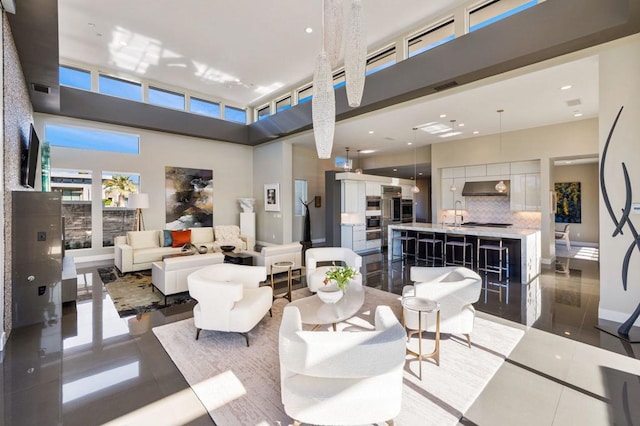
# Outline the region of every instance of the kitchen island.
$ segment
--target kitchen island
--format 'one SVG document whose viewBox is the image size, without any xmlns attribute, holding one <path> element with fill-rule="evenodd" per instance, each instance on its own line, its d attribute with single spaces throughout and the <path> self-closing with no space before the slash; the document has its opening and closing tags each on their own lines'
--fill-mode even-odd
<svg viewBox="0 0 640 426">
<path fill-rule="evenodd" d="M 413 222 L 415 223 L 395 224 L 388 226 L 389 244 L 389 254 L 388 258 L 390 262 L 397 259 L 392 259 L 391 255 L 393 246 L 393 252 L 400 253 L 400 241 L 396 239 L 398 231 L 408 231 L 441 234 L 450 234 L 465 235 L 473 237 L 481 237 L 502 238 L 507 243 L 512 242 L 514 247 L 520 247 L 517 252 L 512 253 L 512 261 L 519 263 L 520 281 L 526 284 L 541 273 L 541 232 L 537 229 L 480 227 L 472 227 Z"/>
</svg>

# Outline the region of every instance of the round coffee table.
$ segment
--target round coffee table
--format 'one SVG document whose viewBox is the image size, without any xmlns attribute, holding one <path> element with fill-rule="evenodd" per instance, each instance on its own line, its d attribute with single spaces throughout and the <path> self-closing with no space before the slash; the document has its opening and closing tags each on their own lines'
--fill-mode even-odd
<svg viewBox="0 0 640 426">
<path fill-rule="evenodd" d="M 352 281 L 347 287 L 344 295 L 337 303 L 325 303 L 316 295 L 295 300 L 290 303 L 290 306 L 295 306 L 299 309 L 302 323 L 307 324 L 314 325 L 313 331 L 323 325 L 332 324 L 333 330 L 336 331 L 336 323 L 343 321 L 355 315 L 360 309 L 364 302 L 364 289 L 361 284 Z"/>
<path fill-rule="evenodd" d="M 277 298 L 286 298 L 290 303 L 292 300 L 292 267 L 294 266 L 294 262 L 290 261 L 281 261 L 272 263 L 270 268 L 271 280 L 271 285 L 273 292 L 273 301 Z M 287 268 L 287 282 L 288 288 L 287 292 L 280 294 L 276 295 L 275 293 L 274 272 L 274 268 L 279 269 Z"/>
<path fill-rule="evenodd" d="M 404 308 L 418 313 L 418 338 L 419 342 L 418 347 L 418 353 L 408 348 L 407 347 L 407 352 L 418 357 L 419 365 L 419 378 L 422 379 L 422 360 L 425 358 L 433 358 L 439 366 L 440 322 L 440 305 L 438 302 L 424 298 L 415 296 L 403 297 L 401 304 Z M 422 326 L 422 313 L 436 312 L 436 325 L 435 346 L 434 351 L 428 354 L 422 354 L 422 335 L 423 331 Z"/>
</svg>

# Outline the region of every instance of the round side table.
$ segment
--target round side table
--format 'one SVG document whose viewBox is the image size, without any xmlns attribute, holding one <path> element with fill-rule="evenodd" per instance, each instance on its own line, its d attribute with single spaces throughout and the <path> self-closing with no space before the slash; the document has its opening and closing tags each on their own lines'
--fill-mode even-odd
<svg viewBox="0 0 640 426">
<path fill-rule="evenodd" d="M 290 261 L 281 261 L 272 263 L 270 268 L 271 280 L 271 284 L 273 292 L 273 301 L 277 298 L 286 298 L 290 303 L 292 300 L 292 267 L 294 266 L 294 262 Z M 282 269 L 286 268 L 287 272 L 287 292 L 277 295 L 275 293 L 274 272 L 274 268 L 278 269 Z"/>
<path fill-rule="evenodd" d="M 419 365 L 419 378 L 422 379 L 422 360 L 426 358 L 433 358 L 439 366 L 440 322 L 440 305 L 438 302 L 424 298 L 415 296 L 403 297 L 401 304 L 406 310 L 417 312 L 418 316 L 418 353 L 408 348 L 407 347 L 407 352 L 418 357 Z M 422 335 L 423 331 L 422 326 L 422 313 L 431 313 L 436 311 L 436 325 L 435 344 L 434 351 L 428 354 L 422 354 Z"/>
</svg>

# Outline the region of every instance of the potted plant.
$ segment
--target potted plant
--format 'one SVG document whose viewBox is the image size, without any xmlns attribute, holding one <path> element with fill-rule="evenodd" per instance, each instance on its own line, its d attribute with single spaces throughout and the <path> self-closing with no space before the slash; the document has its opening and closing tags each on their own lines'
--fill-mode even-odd
<svg viewBox="0 0 640 426">
<path fill-rule="evenodd" d="M 325 273 L 324 287 L 319 288 L 317 293 L 319 298 L 326 303 L 335 303 L 341 299 L 345 292 L 347 286 L 350 282 L 358 273 L 357 269 L 347 266 L 334 266 Z"/>
</svg>

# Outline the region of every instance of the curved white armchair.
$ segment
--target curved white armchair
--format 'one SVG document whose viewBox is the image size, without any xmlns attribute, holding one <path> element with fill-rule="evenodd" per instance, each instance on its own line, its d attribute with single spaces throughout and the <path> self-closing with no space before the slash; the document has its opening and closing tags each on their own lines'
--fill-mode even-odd
<svg viewBox="0 0 640 426">
<path fill-rule="evenodd" d="M 250 266 L 230 264 L 217 264 L 200 269 L 190 274 L 187 278 L 190 295 L 198 301 L 193 310 L 196 329 L 196 341 L 202 329 L 229 332 L 237 332 L 244 335 L 248 347 L 249 341 L 248 332 L 256 326 L 272 306 L 272 290 L 270 286 L 259 287 L 259 283 L 266 280 L 266 268 L 262 266 Z"/>
<path fill-rule="evenodd" d="M 434 300 L 440 303 L 440 333 L 464 334 L 470 348 L 471 344 L 470 335 L 472 331 L 475 317 L 475 310 L 472 304 L 479 300 L 482 284 L 481 278 L 476 272 L 464 267 L 415 267 L 411 267 L 410 278 L 416 284 L 403 287 L 403 297 L 416 296 Z M 411 330 L 418 330 L 418 313 L 403 309 L 403 315 L 405 327 Z M 422 322 L 424 331 L 435 331 L 435 313 L 423 313 Z"/>
<path fill-rule="evenodd" d="M 318 262 L 343 262 L 348 266 L 355 268 L 359 273 L 362 265 L 362 257 L 349 248 L 337 247 L 324 247 L 322 248 L 316 248 L 308 249 L 305 254 L 306 280 L 308 288 L 311 292 L 315 292 L 324 285 L 325 273 L 333 266 L 317 266 Z M 352 279 L 362 285 L 362 276 L 360 273 Z"/>
<path fill-rule="evenodd" d="M 300 312 L 296 306 L 287 306 L 284 310 L 279 336 L 279 350 L 281 377 L 281 395 L 285 412 L 298 423 L 351 425 L 356 424 L 368 424 L 392 419 L 400 413 L 403 385 L 403 372 L 406 350 L 406 333 L 388 306 L 377 306 L 375 316 L 375 331 L 347 332 L 302 331 Z"/>
</svg>

